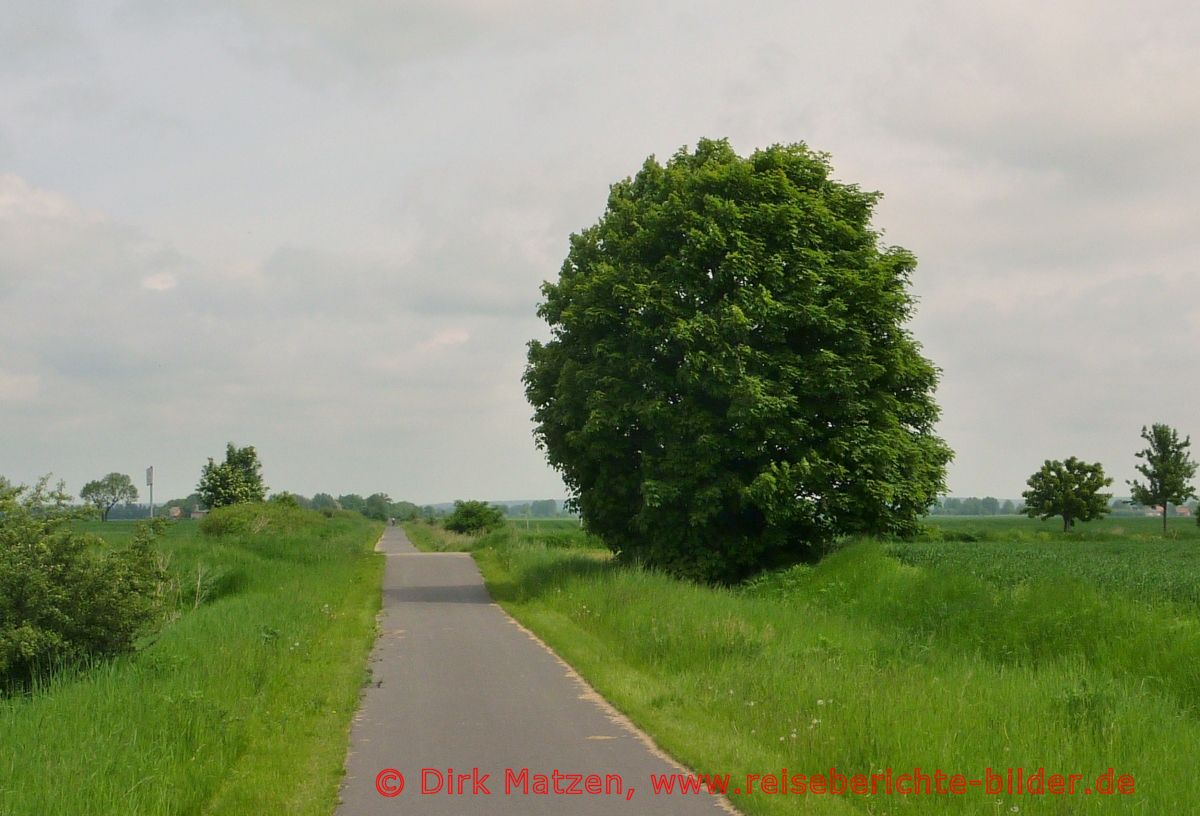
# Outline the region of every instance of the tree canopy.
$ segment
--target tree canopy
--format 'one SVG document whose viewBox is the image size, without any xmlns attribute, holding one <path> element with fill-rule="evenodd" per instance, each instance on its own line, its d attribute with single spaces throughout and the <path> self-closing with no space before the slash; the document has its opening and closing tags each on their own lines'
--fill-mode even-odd
<svg viewBox="0 0 1200 816">
<path fill-rule="evenodd" d="M 197 491 L 206 506 L 211 509 L 236 503 L 263 501 L 268 491 L 261 474 L 261 464 L 254 446 L 238 448 L 231 441 L 227 446 L 225 461 L 217 465 L 211 457 L 203 468 Z"/>
<path fill-rule="evenodd" d="M 504 510 L 482 501 L 465 501 L 459 500 L 454 502 L 454 510 L 444 521 L 445 528 L 454 532 L 467 533 L 475 533 L 489 530 L 501 526 L 504 522 Z"/>
<path fill-rule="evenodd" d="M 1137 480 L 1128 481 L 1133 501 L 1144 506 L 1161 506 L 1163 531 L 1167 530 L 1167 511 L 1169 503 L 1181 504 L 1196 495 L 1191 482 L 1198 467 L 1189 454 L 1190 436 L 1181 440 L 1176 430 L 1166 424 L 1154 423 L 1149 430 L 1144 425 L 1140 435 L 1149 445 L 1135 456 L 1145 461 L 1135 468 L 1147 479 L 1145 485 Z"/>
<path fill-rule="evenodd" d="M 1103 488 L 1112 484 L 1112 479 L 1104 475 L 1103 468 L 1099 463 L 1089 464 L 1073 456 L 1064 461 L 1046 460 L 1041 469 L 1028 478 L 1029 489 L 1022 494 L 1026 504 L 1026 513 L 1030 518 L 1039 517 L 1044 520 L 1053 516 L 1062 516 L 1064 531 L 1070 530 L 1076 521 L 1089 521 L 1101 517 L 1109 512 L 1110 494 L 1099 492 Z"/>
<path fill-rule="evenodd" d="M 121 502 L 131 502 L 137 500 L 138 492 L 129 475 L 113 472 L 97 480 L 90 481 L 85 484 L 80 493 L 80 497 L 85 501 L 95 506 L 100 513 L 102 521 L 107 521 L 109 513 L 115 505 Z"/>
<path fill-rule="evenodd" d="M 802 145 L 774 146 L 740 158 L 726 141 L 703 141 L 662 164 L 649 157 L 635 177 L 612 185 L 606 210 L 596 224 L 573 236 L 557 282 L 545 283 L 539 314 L 550 325 L 551 340 L 530 342 L 525 380 L 539 444 L 562 475 L 586 526 L 620 555 L 703 580 L 734 580 L 771 564 L 808 558 L 838 533 L 909 533 L 942 491 L 950 449 L 932 430 L 940 412 L 932 397 L 938 374 L 905 327 L 913 308 L 907 288 L 916 258 L 904 249 L 883 246 L 869 222 L 879 195 L 833 179 L 829 158 Z"/>
</svg>

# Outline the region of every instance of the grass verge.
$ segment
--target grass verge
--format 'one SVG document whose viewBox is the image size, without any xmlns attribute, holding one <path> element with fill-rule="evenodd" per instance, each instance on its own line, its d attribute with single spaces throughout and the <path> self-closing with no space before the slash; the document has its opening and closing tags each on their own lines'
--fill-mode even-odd
<svg viewBox="0 0 1200 816">
<path fill-rule="evenodd" d="M 222 535 L 202 535 L 191 521 L 174 524 L 160 546 L 179 585 L 178 615 L 129 656 L 53 679 L 27 695 L 0 700 L 0 813 L 73 816 L 123 814 L 329 814 L 334 806 L 350 725 L 373 639 L 383 558 L 372 551 L 381 526 L 352 513 L 327 520 L 317 514 L 256 506 L 242 510 L 250 524 Z M 126 534 L 126 525 L 110 521 L 91 530 L 116 539 Z"/>
<path fill-rule="evenodd" d="M 1200 624 L 1195 607 L 1106 586 L 1061 572 L 1002 584 L 963 570 L 960 563 L 990 557 L 963 542 L 944 566 L 934 558 L 906 564 L 879 542 L 857 542 L 814 567 L 798 567 L 739 588 L 719 589 L 685 583 L 654 572 L 617 566 L 576 537 L 577 549 L 529 540 L 525 532 L 512 526 L 470 543 L 491 591 L 508 611 L 547 642 L 605 696 L 672 754 L 701 773 L 732 774 L 736 785 L 747 775 L 777 772 L 864 774 L 921 769 L 982 778 L 985 769 L 1046 768 L 1046 774 L 1082 774 L 1084 789 L 1109 768 L 1134 777 L 1134 795 L 987 795 L 976 790 L 944 796 L 830 796 L 732 795 L 734 804 L 748 814 L 1187 813 L 1200 811 L 1200 780 L 1194 772 L 1194 747 L 1200 739 Z M 1164 543 L 1145 542 L 1145 550 L 1124 553 L 1135 572 L 1139 558 L 1156 560 Z"/>
</svg>

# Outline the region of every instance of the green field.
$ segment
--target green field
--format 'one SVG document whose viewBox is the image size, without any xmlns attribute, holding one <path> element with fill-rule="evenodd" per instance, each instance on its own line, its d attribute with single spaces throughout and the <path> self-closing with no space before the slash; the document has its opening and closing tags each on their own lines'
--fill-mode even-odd
<svg viewBox="0 0 1200 816">
<path fill-rule="evenodd" d="M 1195 773 L 1195 747 L 1200 739 L 1200 616 L 1195 587 L 1200 584 L 1200 535 L 1191 519 L 1172 520 L 1172 536 L 1164 541 L 1154 519 L 1110 519 L 1064 535 L 1052 519 L 935 519 L 927 539 L 914 542 L 851 541 L 816 566 L 799 566 L 729 589 L 703 587 L 614 563 L 577 529 L 556 529 L 554 543 L 539 540 L 549 530 L 525 530 L 520 522 L 478 539 L 448 539 L 436 528 L 409 525 L 415 541 L 425 548 L 461 546 L 473 550 L 495 597 L 677 758 L 703 773 L 825 772 L 832 766 L 845 775 L 918 767 L 980 778 L 986 768 L 1024 767 L 1092 779 L 1111 768 L 1134 777 L 1134 795 L 987 795 L 973 790 L 961 796 L 731 796 L 735 805 L 749 814 L 1017 813 L 1036 814 L 1115 813 L 1159 814 L 1200 812 L 1200 780 Z"/>
<path fill-rule="evenodd" d="M 0 699 L 0 814 L 56 816 L 131 814 L 330 814 L 341 776 L 349 727 L 373 637 L 383 559 L 372 551 L 382 526 L 350 513 L 329 520 L 309 511 L 253 511 L 257 530 L 209 537 L 190 521 L 171 524 L 159 547 L 175 579 L 169 620 L 137 653 L 54 679 L 27 695 Z M 132 536 L 133 524 L 120 522 L 84 524 L 112 544 Z"/>
</svg>

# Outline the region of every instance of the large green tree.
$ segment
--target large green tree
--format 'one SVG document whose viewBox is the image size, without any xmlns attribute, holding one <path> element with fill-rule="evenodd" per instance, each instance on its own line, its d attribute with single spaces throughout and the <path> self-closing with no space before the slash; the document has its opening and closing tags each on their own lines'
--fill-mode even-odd
<svg viewBox="0 0 1200 816">
<path fill-rule="evenodd" d="M 1196 495 L 1191 480 L 1195 475 L 1198 466 L 1189 455 L 1190 436 L 1181 440 L 1176 430 L 1164 423 L 1154 423 L 1148 430 L 1144 425 L 1140 435 L 1149 445 L 1135 456 L 1145 461 L 1135 468 L 1147 479 L 1145 485 L 1137 480 L 1128 481 L 1133 502 L 1150 507 L 1161 505 L 1163 533 L 1167 531 L 1167 512 L 1169 503 L 1180 504 Z"/>
<path fill-rule="evenodd" d="M 138 497 L 138 490 L 133 484 L 129 475 L 113 472 L 99 479 L 87 482 L 80 492 L 80 497 L 85 501 L 95 506 L 100 512 L 102 521 L 106 521 L 110 512 L 115 505 L 121 502 L 134 502 Z"/>
<path fill-rule="evenodd" d="M 1062 516 L 1064 532 L 1070 530 L 1076 521 L 1089 521 L 1100 517 L 1109 512 L 1110 494 L 1100 492 L 1103 488 L 1112 484 L 1112 479 L 1105 476 L 1100 463 L 1089 464 L 1073 456 L 1064 461 L 1046 460 L 1040 470 L 1027 479 L 1028 489 L 1022 493 L 1025 503 L 1025 514 L 1031 518 L 1039 517 L 1044 520 L 1053 516 Z"/>
<path fill-rule="evenodd" d="M 549 342 L 530 342 L 525 380 L 539 444 L 562 475 L 587 526 L 622 556 L 703 580 L 732 581 L 769 565 L 807 558 L 840 533 L 908 533 L 942 490 L 950 449 L 932 430 L 940 412 L 932 397 L 938 374 L 905 327 L 914 307 L 907 288 L 916 258 L 904 249 L 883 246 L 869 222 L 879 195 L 833 179 L 828 157 L 802 145 L 772 146 L 743 159 L 724 141 L 705 141 L 662 164 L 649 157 L 635 177 L 614 184 L 599 222 L 573 236 L 557 282 L 544 284 L 539 314 L 552 330 Z"/>
<path fill-rule="evenodd" d="M 210 509 L 238 503 L 263 501 L 268 491 L 261 474 L 261 464 L 254 446 L 238 448 L 232 442 L 227 445 L 225 461 L 219 464 L 210 457 L 203 468 L 197 490 L 205 505 Z"/>
</svg>

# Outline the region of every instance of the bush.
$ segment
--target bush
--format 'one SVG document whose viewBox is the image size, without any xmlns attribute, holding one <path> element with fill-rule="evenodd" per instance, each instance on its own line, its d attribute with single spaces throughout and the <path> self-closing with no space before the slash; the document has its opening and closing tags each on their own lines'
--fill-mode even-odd
<svg viewBox="0 0 1200 816">
<path fill-rule="evenodd" d="M 209 512 L 199 525 L 203 534 L 213 536 L 256 534 L 269 530 L 273 532 L 292 532 L 313 525 L 324 525 L 326 517 L 319 512 L 302 508 L 295 504 L 278 501 L 268 502 L 242 503 L 220 507 Z"/>
<path fill-rule="evenodd" d="M 444 520 L 444 527 L 450 531 L 468 534 L 482 532 L 498 528 L 504 524 L 504 511 L 481 501 L 455 501 L 455 510 Z"/>
<path fill-rule="evenodd" d="M 9 688 L 24 685 L 38 676 L 63 667 L 132 650 L 136 637 L 159 617 L 167 575 L 153 546 L 166 521 L 139 524 L 131 543 L 118 549 L 100 549 L 94 536 L 73 532 L 70 523 L 81 515 L 70 507 L 61 487 L 48 491 L 46 478 L 32 488 L 15 487 L 0 478 L 0 685 Z"/>
</svg>

